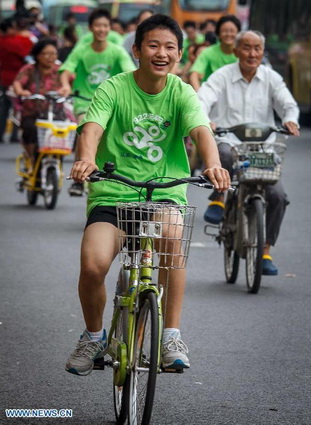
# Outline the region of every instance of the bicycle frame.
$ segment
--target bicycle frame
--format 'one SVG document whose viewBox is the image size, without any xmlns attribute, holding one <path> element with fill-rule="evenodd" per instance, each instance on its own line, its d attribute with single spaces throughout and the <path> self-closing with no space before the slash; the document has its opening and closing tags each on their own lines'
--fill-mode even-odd
<svg viewBox="0 0 311 425">
<path fill-rule="evenodd" d="M 152 282 L 153 262 L 152 254 L 154 242 L 152 237 L 147 237 L 142 240 L 142 248 L 143 252 L 140 259 L 137 253 L 132 260 L 133 264 L 129 266 L 123 266 L 125 270 L 129 270 L 129 280 L 127 289 L 125 294 L 115 296 L 115 306 L 108 337 L 108 348 L 107 352 L 113 360 L 119 362 L 112 365 L 119 368 L 120 372 L 115 385 L 122 386 L 125 381 L 127 370 L 132 367 L 134 358 L 135 328 L 136 323 L 135 318 L 138 311 L 140 295 L 146 291 L 151 291 L 155 293 L 158 301 L 158 305 L 159 323 L 160 325 L 159 334 L 158 369 L 160 372 L 161 347 L 162 323 L 163 316 L 162 311 L 161 301 L 163 289 L 158 290 L 158 285 Z M 121 310 L 124 306 L 128 309 L 127 314 L 127 336 L 128 340 L 126 345 L 123 341 L 118 341 L 113 337 Z"/>
</svg>

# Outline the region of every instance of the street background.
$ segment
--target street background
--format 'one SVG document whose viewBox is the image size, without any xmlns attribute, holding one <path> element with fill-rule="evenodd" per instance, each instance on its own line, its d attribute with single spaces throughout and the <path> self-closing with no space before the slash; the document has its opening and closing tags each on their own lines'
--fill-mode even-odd
<svg viewBox="0 0 311 425">
<path fill-rule="evenodd" d="M 204 235 L 203 213 L 207 203 L 208 191 L 191 187 L 189 191 L 189 203 L 197 206 L 197 211 L 192 248 L 188 265 L 188 281 L 183 312 L 182 337 L 189 347 L 191 367 L 185 374 L 163 374 L 158 377 L 152 424 L 267 425 L 311 425 L 311 293 L 310 264 L 311 242 L 310 217 L 311 203 L 309 193 L 311 174 L 311 128 L 302 128 L 302 137 L 289 140 L 284 169 L 283 180 L 291 202 L 285 218 L 278 243 L 272 253 L 280 272 L 278 277 L 264 277 L 259 295 L 247 294 L 243 260 L 237 284 L 233 285 L 224 284 L 223 251 L 212 239 Z M 1 238 L 0 335 L 1 339 L 0 358 L 0 424 L 43 424 L 106 425 L 114 423 L 111 370 L 95 371 L 88 377 L 76 377 L 64 371 L 65 363 L 84 327 L 77 291 L 80 241 L 85 221 L 85 198 L 70 198 L 67 192 L 69 185 L 66 181 L 55 211 L 45 210 L 41 197 L 36 207 L 29 207 L 26 202 L 26 195 L 15 192 L 15 157 L 20 151 L 19 144 L 1 144 L 0 149 L 0 226 Z M 38 408 L 73 409 L 73 419 L 5 419 L 4 408 Z M 107 285 L 109 299 L 105 315 L 105 323 L 108 328 L 111 317 L 114 286 L 119 265 L 115 261 Z M 72 157 L 65 161 L 66 173 L 70 170 Z"/>
</svg>

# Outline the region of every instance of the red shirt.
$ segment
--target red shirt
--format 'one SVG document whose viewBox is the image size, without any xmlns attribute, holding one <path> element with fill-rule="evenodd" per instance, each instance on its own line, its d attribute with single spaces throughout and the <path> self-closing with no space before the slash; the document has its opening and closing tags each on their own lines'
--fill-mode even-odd
<svg viewBox="0 0 311 425">
<path fill-rule="evenodd" d="M 4 87 L 9 87 L 12 83 L 21 67 L 25 64 L 24 58 L 29 54 L 33 46 L 32 41 L 27 36 L 18 35 L 2 34 L 0 37 L 0 84 Z"/>
</svg>

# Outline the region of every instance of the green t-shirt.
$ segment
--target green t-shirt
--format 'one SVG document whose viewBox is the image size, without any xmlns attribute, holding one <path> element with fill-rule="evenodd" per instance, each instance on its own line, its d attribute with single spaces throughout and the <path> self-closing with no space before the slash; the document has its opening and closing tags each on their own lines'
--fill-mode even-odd
<svg viewBox="0 0 311 425">
<path fill-rule="evenodd" d="M 120 74 L 104 82 L 97 88 L 88 112 L 78 129 L 79 134 L 85 122 L 96 122 L 105 130 L 103 136 L 99 144 L 96 156 L 96 163 L 101 170 L 105 162 L 111 162 L 115 163 L 117 173 L 137 181 L 144 181 L 157 177 L 163 177 L 180 178 L 189 176 L 189 166 L 183 138 L 193 129 L 202 125 L 209 128 L 208 120 L 202 109 L 196 94 L 190 85 L 183 83 L 176 75 L 168 74 L 166 87 L 159 93 L 155 95 L 150 95 L 142 91 L 136 83 L 132 72 Z M 118 202 L 130 202 L 143 200 L 137 191 L 132 188 L 113 182 L 106 181 L 90 184 L 87 210 L 88 214 L 96 205 L 114 205 Z M 186 184 L 168 189 L 156 189 L 153 194 L 153 201 L 168 199 L 179 204 L 186 204 Z"/>
<path fill-rule="evenodd" d="M 136 69 L 130 57 L 125 49 L 112 43 L 108 43 L 104 51 L 96 53 L 90 44 L 82 45 L 72 51 L 58 71 L 66 70 L 76 74 L 73 86 L 73 90 L 78 90 L 80 95 L 91 99 L 96 89 L 102 81 L 125 71 L 131 71 Z M 81 114 L 86 112 L 90 102 L 75 97 L 74 102 L 74 110 L 75 114 Z"/>
<path fill-rule="evenodd" d="M 188 60 L 188 52 L 189 46 L 193 44 L 188 38 L 185 38 L 183 44 L 183 53 L 181 61 L 184 65 Z M 198 34 L 195 41 L 196 44 L 200 44 L 204 42 L 205 40 L 205 38 L 203 34 Z"/>
<path fill-rule="evenodd" d="M 233 54 L 226 54 L 221 50 L 220 43 L 218 43 L 204 49 L 199 55 L 190 69 L 190 73 L 194 71 L 204 76 L 203 77 L 202 82 L 206 81 L 210 75 L 218 69 L 225 65 L 237 62 L 238 58 Z"/>
</svg>

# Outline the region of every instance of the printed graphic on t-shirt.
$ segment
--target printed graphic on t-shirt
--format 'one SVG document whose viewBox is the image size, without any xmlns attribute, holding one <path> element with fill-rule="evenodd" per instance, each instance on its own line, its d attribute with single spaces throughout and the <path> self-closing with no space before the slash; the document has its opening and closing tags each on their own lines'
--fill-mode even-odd
<svg viewBox="0 0 311 425">
<path fill-rule="evenodd" d="M 111 77 L 110 70 L 111 67 L 105 64 L 95 64 L 91 69 L 90 75 L 88 77 L 88 81 L 90 84 L 98 86 L 101 82 Z"/>
<path fill-rule="evenodd" d="M 171 124 L 167 121 L 165 121 L 162 117 L 152 114 L 144 113 L 134 117 L 133 121 L 135 124 L 142 123 L 143 121 L 154 122 L 146 128 L 139 125 L 135 125 L 132 131 L 125 132 L 123 136 L 123 140 L 126 144 L 130 146 L 135 146 L 138 150 L 147 149 L 147 156 L 150 161 L 155 162 L 160 161 L 163 156 L 163 149 L 159 146 L 154 144 L 162 141 L 166 138 L 167 134 L 161 130 L 166 128 Z"/>
</svg>

